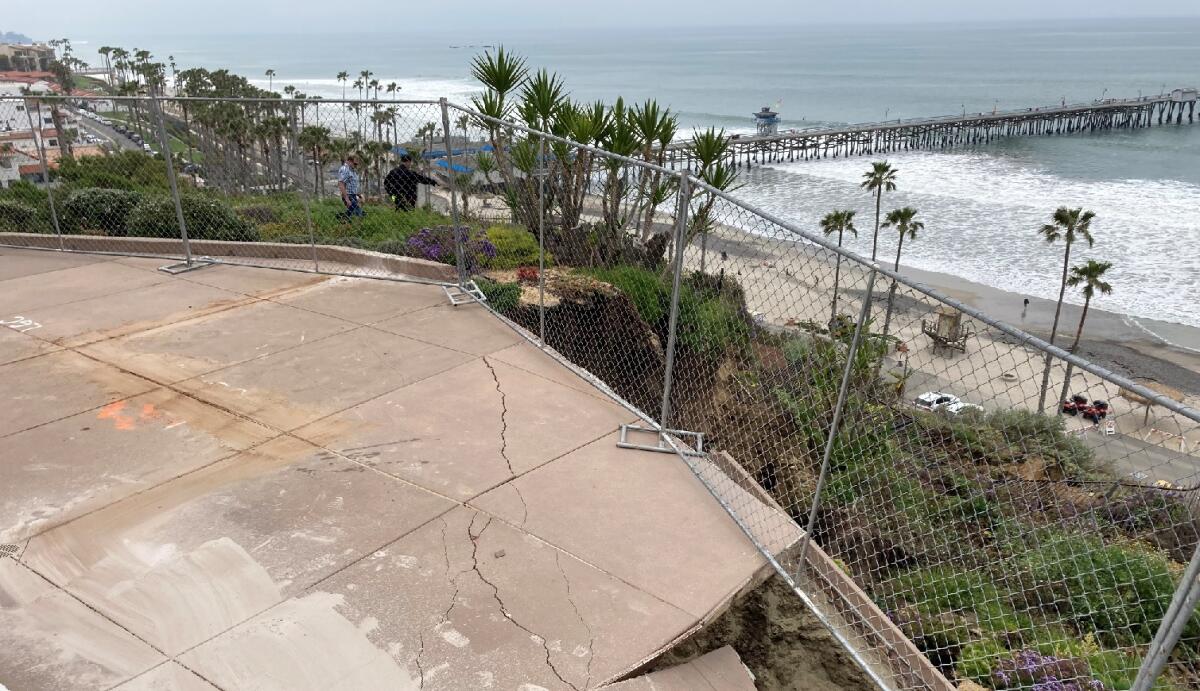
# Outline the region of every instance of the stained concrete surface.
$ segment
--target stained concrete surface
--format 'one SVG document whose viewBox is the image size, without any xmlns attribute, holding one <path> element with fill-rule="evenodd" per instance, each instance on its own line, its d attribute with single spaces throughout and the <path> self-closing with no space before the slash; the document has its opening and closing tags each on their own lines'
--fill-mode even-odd
<svg viewBox="0 0 1200 691">
<path fill-rule="evenodd" d="M 39 327 L 20 333 L 0 326 L 0 448 L 0 540 L 11 557 L 0 558 L 0 683 L 18 689 L 332 689 L 591 688 L 627 675 L 697 626 L 765 568 L 756 550 L 678 457 L 616 448 L 617 428 L 634 417 L 477 306 L 449 307 L 438 287 L 222 266 L 174 276 L 157 272 L 158 261 L 0 250 L 0 314 L 34 313 Z"/>
</svg>

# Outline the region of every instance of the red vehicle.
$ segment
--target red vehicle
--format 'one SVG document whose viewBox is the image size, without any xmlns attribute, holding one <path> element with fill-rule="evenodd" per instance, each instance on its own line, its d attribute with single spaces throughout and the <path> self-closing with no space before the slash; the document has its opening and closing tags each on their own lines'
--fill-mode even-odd
<svg viewBox="0 0 1200 691">
<path fill-rule="evenodd" d="M 1094 400 L 1091 405 L 1085 407 L 1080 410 L 1080 414 L 1087 420 L 1098 423 L 1108 415 L 1109 411 L 1109 405 L 1106 401 L 1100 400 Z"/>
<path fill-rule="evenodd" d="M 1077 394 L 1062 403 L 1062 412 L 1069 415 L 1074 416 L 1078 414 L 1083 409 L 1087 407 L 1088 402 L 1086 397 Z"/>
</svg>

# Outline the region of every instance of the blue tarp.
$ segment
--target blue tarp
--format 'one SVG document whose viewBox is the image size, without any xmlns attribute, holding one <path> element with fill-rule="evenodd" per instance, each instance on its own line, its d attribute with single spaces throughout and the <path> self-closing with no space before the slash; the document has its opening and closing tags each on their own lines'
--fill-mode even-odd
<svg viewBox="0 0 1200 691">
<path fill-rule="evenodd" d="M 453 156 L 472 155 L 482 152 L 493 152 L 495 148 L 490 145 L 479 147 L 452 149 Z M 446 158 L 446 150 L 436 150 L 426 151 L 421 153 L 422 158 L 429 160 Z M 410 153 L 406 147 L 399 145 L 393 148 L 392 153 L 399 155 Z"/>
<path fill-rule="evenodd" d="M 472 169 L 456 163 L 450 169 L 457 173 L 468 173 L 472 172 Z M 444 168 L 448 167 L 448 160 L 434 160 L 434 165 Z"/>
</svg>

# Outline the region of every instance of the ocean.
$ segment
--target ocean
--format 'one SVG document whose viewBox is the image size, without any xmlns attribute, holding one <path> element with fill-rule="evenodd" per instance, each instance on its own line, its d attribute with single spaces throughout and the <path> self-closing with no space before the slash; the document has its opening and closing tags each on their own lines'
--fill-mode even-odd
<svg viewBox="0 0 1200 691">
<path fill-rule="evenodd" d="M 559 72 L 575 99 L 638 101 L 653 97 L 679 114 L 682 128 L 717 126 L 732 132 L 752 132 L 752 111 L 777 104 L 786 128 L 1016 108 L 1134 96 L 1200 84 L 1200 19 L 1067 21 L 978 25 L 834 26 L 698 29 L 576 30 L 431 35 L 414 31 L 344 35 L 72 36 L 81 55 L 103 44 L 149 49 L 161 60 L 172 54 L 180 66 L 226 67 L 266 87 L 265 69 L 275 69 L 275 90 L 289 83 L 310 95 L 341 96 L 336 72 L 370 69 L 382 83 L 399 82 L 402 98 L 447 98 L 464 104 L 479 88 L 470 78 L 470 59 L 487 45 L 503 44 L 528 58 L 530 65 Z M 1055 299 L 1061 270 L 1061 247 L 1047 247 L 1036 232 L 1058 206 L 1081 206 L 1095 211 L 1095 247 L 1076 250 L 1074 257 L 1112 260 L 1112 294 L 1093 301 L 1098 308 L 1200 328 L 1200 125 L 1063 137 L 1021 138 L 952 151 L 890 154 L 889 159 L 899 170 L 899 190 L 884 197 L 885 209 L 913 205 L 926 228 L 915 241 L 906 242 L 902 265 L 946 273 L 1026 295 Z M 745 171 L 740 196 L 814 232 L 819 218 L 834 208 L 858 209 L 860 233 L 852 247 L 869 255 L 874 202 L 857 184 L 870 159 L 861 157 L 774 165 Z M 881 260 L 894 256 L 894 238 L 881 238 Z"/>
</svg>

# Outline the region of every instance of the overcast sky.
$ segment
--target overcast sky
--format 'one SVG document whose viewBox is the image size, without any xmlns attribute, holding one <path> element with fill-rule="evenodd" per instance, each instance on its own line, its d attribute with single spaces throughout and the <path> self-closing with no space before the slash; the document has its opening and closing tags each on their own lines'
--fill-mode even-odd
<svg viewBox="0 0 1200 691">
<path fill-rule="evenodd" d="M 706 26 L 730 23 L 746 25 L 955 22 L 1086 19 L 1114 17 L 1200 16 L 1200 0 L 1007 0 L 993 4 L 972 0 L 758 0 L 751 2 L 724 0 L 359 0 L 345 3 L 309 0 L 197 0 L 187 3 L 152 0 L 55 0 L 51 2 L 18 2 L 19 11 L 5 13 L 0 28 L 44 39 L 57 36 L 85 37 L 138 34 L 302 32 L 306 33 L 393 32 L 397 34 L 450 33 L 456 30 L 615 26 Z"/>
</svg>

